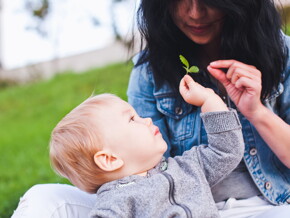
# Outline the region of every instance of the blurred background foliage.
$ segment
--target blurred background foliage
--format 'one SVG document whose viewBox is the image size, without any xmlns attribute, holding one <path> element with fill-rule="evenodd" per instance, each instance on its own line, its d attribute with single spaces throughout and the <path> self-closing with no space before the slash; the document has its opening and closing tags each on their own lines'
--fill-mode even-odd
<svg viewBox="0 0 290 218">
<path fill-rule="evenodd" d="M 282 8 L 284 9 L 280 9 L 280 12 L 282 16 L 283 27 L 283 31 L 288 35 L 290 35 L 290 6 L 286 7 Z"/>
<path fill-rule="evenodd" d="M 51 11 L 51 8 L 52 0 L 37 0 L 39 1 L 31 0 L 25 0 L 26 2 L 26 8 L 31 15 L 38 20 L 38 25 L 37 25 L 33 28 L 40 34 L 44 36 L 46 35 L 45 31 L 42 26 L 43 23 L 48 16 Z M 117 4 L 127 1 L 128 0 L 111 0 L 110 8 L 109 12 L 111 19 L 111 26 L 114 34 L 115 40 L 123 42 L 126 44 L 130 43 L 121 34 L 117 24 L 117 18 L 115 12 L 115 8 Z M 89 15 L 92 22 L 95 26 L 101 25 L 101 23 L 97 17 L 93 15 Z"/>
</svg>

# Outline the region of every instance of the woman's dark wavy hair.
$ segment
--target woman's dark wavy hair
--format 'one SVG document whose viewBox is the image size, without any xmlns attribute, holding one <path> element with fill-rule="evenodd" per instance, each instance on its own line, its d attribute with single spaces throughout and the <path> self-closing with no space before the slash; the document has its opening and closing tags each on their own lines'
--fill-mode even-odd
<svg viewBox="0 0 290 218">
<path fill-rule="evenodd" d="M 276 89 L 281 78 L 281 74 L 285 68 L 287 52 L 284 44 L 283 35 L 281 31 L 281 18 L 272 0 L 201 0 L 207 5 L 218 9 L 225 13 L 225 18 L 221 36 L 221 59 L 235 59 L 248 64 L 253 65 L 262 72 L 262 92 L 261 99 L 264 100 L 272 91 Z M 177 89 L 179 81 L 185 72 L 179 59 L 179 54 L 183 55 L 191 62 L 197 59 L 200 46 L 194 43 L 181 32 L 174 23 L 171 17 L 170 12 L 172 5 L 183 0 L 142 0 L 138 12 L 138 27 L 141 34 L 143 44 L 145 43 L 144 51 L 139 59 L 137 66 L 148 61 L 155 75 L 163 81 L 168 81 L 174 89 Z M 194 76 L 195 80 L 204 85 L 210 82 L 208 76 L 200 74 Z"/>
</svg>

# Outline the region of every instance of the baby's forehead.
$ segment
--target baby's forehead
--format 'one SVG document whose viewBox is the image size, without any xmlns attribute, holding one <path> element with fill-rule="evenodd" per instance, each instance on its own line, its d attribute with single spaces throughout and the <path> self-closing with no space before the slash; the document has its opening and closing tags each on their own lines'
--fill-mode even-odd
<svg viewBox="0 0 290 218">
<path fill-rule="evenodd" d="M 130 104 L 118 97 L 114 95 L 108 94 L 104 94 L 100 95 L 92 97 L 83 103 L 86 105 L 89 105 L 104 109 L 109 109 L 111 108 L 115 110 L 125 110 L 130 109 L 132 108 Z"/>
<path fill-rule="evenodd" d="M 122 101 L 120 98 L 112 94 L 101 94 L 99 95 L 93 96 L 89 98 L 82 103 L 84 105 L 103 105 L 114 104 L 119 102 Z"/>
</svg>

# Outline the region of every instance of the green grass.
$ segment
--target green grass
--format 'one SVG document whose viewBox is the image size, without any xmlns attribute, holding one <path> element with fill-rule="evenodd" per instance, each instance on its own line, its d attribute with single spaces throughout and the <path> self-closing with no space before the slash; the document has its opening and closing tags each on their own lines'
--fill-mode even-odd
<svg viewBox="0 0 290 218">
<path fill-rule="evenodd" d="M 58 75 L 51 80 L 23 86 L 16 87 L 12 87 L 0 90 L 0 184 L 0 218 L 10 217 L 20 198 L 28 188 L 35 184 L 46 183 L 66 183 L 67 181 L 57 176 L 51 169 L 48 156 L 48 144 L 51 131 L 57 123 L 63 116 L 93 93 L 96 94 L 107 92 L 115 94 L 126 100 L 126 92 L 128 80 L 132 65 L 120 63 L 108 66 L 104 68 L 91 70 L 81 74 L 67 73 Z"/>
</svg>

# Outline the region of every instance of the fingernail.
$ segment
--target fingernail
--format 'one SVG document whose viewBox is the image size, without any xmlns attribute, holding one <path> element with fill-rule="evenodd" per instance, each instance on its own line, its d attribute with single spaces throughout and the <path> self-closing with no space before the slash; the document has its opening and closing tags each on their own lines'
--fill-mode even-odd
<svg viewBox="0 0 290 218">
<path fill-rule="evenodd" d="M 211 62 L 210 65 L 214 66 L 215 65 L 218 63 L 214 61 L 215 62 Z"/>
</svg>

